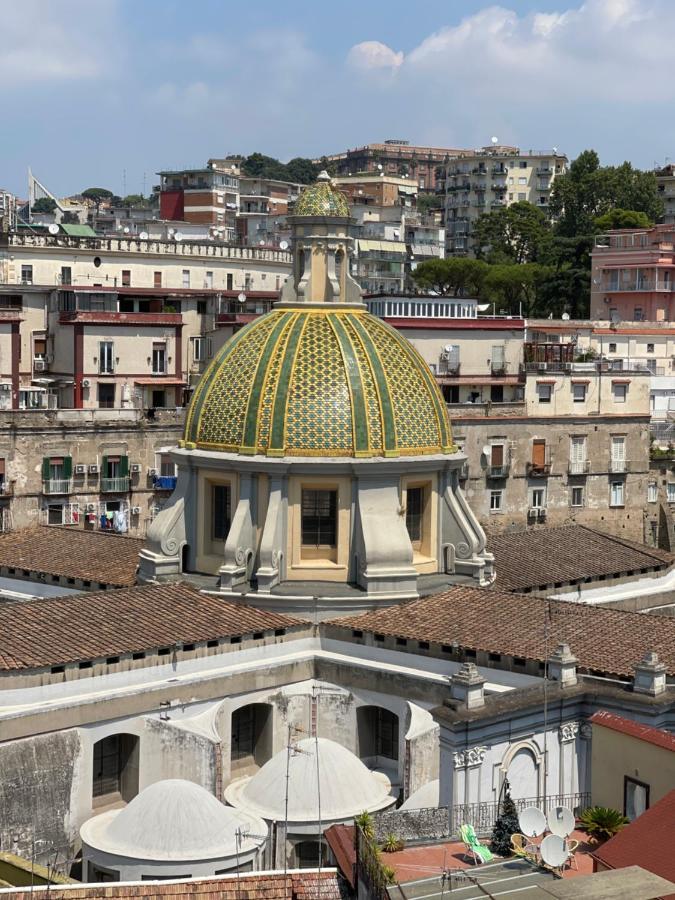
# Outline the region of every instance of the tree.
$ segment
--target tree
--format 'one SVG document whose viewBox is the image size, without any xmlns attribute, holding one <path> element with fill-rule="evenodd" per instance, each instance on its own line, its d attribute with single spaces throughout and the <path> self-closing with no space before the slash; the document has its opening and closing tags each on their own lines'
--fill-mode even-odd
<svg viewBox="0 0 675 900">
<path fill-rule="evenodd" d="M 149 206 L 149 199 L 140 194 L 132 194 L 125 196 L 122 200 L 122 205 L 127 207 L 138 208 L 144 208 Z"/>
<path fill-rule="evenodd" d="M 508 782 L 505 783 L 503 799 L 501 803 L 501 810 L 493 828 L 490 849 L 493 853 L 506 858 L 511 855 L 513 851 L 510 839 L 512 835 L 520 832 L 520 826 L 516 807 L 511 797 Z"/>
<path fill-rule="evenodd" d="M 292 159 L 285 165 L 287 176 L 286 180 L 303 184 L 310 184 L 314 182 L 321 169 L 309 159 L 298 157 Z"/>
<path fill-rule="evenodd" d="M 91 187 L 81 192 L 82 197 L 89 199 L 95 202 L 98 207 L 103 200 L 110 200 L 113 196 L 113 192 L 107 189 L 98 187 Z"/>
<path fill-rule="evenodd" d="M 496 264 L 489 267 L 484 282 L 484 297 L 507 309 L 510 314 L 530 316 L 534 314 L 536 306 L 537 293 L 541 283 L 550 273 L 549 269 L 534 263 L 525 263 L 520 265 L 506 264 Z"/>
<path fill-rule="evenodd" d="M 80 224 L 80 220 L 78 215 L 74 212 L 69 210 L 64 213 L 61 219 L 61 224 Z"/>
<path fill-rule="evenodd" d="M 473 235 L 478 257 L 493 262 L 526 263 L 539 261 L 546 251 L 551 239 L 551 225 L 544 212 L 529 202 L 519 201 L 507 207 L 480 216 L 473 227 Z"/>
<path fill-rule="evenodd" d="M 442 205 L 442 196 L 430 193 L 420 193 L 417 198 L 417 210 L 423 215 L 431 210 L 441 209 Z"/>
<path fill-rule="evenodd" d="M 416 284 L 420 289 L 434 293 L 447 296 L 479 295 L 489 268 L 485 262 L 477 259 L 459 258 L 430 259 L 419 264 L 413 272 L 413 278 Z"/>
<path fill-rule="evenodd" d="M 55 212 L 57 204 L 51 197 L 43 197 L 36 200 L 31 207 L 31 212 L 35 213 L 50 214 Z"/>
<path fill-rule="evenodd" d="M 256 152 L 247 157 L 242 160 L 240 168 L 243 174 L 253 177 L 261 177 L 282 180 L 288 180 L 286 167 L 276 159 Z"/>
<path fill-rule="evenodd" d="M 626 228 L 649 228 L 653 223 L 649 218 L 646 213 L 639 211 L 614 208 L 608 212 L 601 216 L 595 219 L 595 231 L 599 233 L 605 232 L 610 230 Z"/>
</svg>

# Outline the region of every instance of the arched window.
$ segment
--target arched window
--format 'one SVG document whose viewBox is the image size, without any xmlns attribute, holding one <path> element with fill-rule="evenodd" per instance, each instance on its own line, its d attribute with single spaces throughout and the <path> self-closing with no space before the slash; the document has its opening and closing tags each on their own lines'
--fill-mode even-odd
<svg viewBox="0 0 675 900">
<path fill-rule="evenodd" d="M 94 745 L 93 755 L 92 793 L 94 805 L 102 805 L 122 800 L 128 802 L 138 794 L 139 774 L 139 738 L 134 734 L 114 734 L 100 740 Z"/>
<path fill-rule="evenodd" d="M 399 723 L 398 716 L 384 708 L 376 706 L 367 706 L 357 708 L 358 755 L 363 760 L 370 760 L 374 765 L 378 757 L 395 761 L 399 760 Z"/>
<path fill-rule="evenodd" d="M 272 755 L 272 722 L 271 707 L 267 704 L 256 703 L 247 705 L 236 710 L 232 713 L 231 728 L 231 768 L 233 773 L 243 774 L 244 771 L 261 767 Z"/>
</svg>

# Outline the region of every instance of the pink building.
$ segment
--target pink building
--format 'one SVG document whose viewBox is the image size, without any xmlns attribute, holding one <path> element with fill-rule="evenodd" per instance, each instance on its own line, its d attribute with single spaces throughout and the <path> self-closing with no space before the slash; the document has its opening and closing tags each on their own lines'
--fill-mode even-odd
<svg viewBox="0 0 675 900">
<path fill-rule="evenodd" d="M 675 301 L 672 296 L 675 283 L 675 224 L 661 224 L 645 229 L 628 229 L 611 231 L 597 237 L 592 257 L 590 318 L 620 321 L 667 321 L 675 318 Z"/>
</svg>

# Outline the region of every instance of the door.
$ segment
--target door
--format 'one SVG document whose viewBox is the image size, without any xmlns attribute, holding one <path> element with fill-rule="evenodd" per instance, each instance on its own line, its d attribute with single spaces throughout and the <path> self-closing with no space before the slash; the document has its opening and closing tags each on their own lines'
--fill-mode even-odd
<svg viewBox="0 0 675 900">
<path fill-rule="evenodd" d="M 532 454 L 532 462 L 534 467 L 539 468 L 543 468 L 546 463 L 546 441 L 538 439 L 533 441 Z"/>
<path fill-rule="evenodd" d="M 491 465 L 494 467 L 502 467 L 504 462 L 504 448 L 502 444 L 497 444 L 491 446 Z"/>
</svg>

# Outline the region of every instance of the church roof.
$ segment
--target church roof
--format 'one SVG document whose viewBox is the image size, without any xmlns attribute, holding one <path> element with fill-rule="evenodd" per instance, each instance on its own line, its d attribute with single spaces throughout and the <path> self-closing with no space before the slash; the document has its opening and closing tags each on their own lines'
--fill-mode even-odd
<svg viewBox="0 0 675 900">
<path fill-rule="evenodd" d="M 288 821 L 296 823 L 313 822 L 319 820 L 319 796 L 320 800 L 320 817 L 323 822 L 339 821 L 353 817 L 363 811 L 376 811 L 392 805 L 394 800 L 390 793 L 390 785 L 384 776 L 373 774 L 358 757 L 336 742 L 325 738 L 307 738 L 297 742 L 290 752 L 285 748 L 275 755 L 251 779 L 241 779 L 230 784 L 226 790 L 227 802 L 270 821 L 281 821 L 286 819 L 286 791 L 288 791 Z"/>
<path fill-rule="evenodd" d="M 323 171 L 319 175 L 316 183 L 304 189 L 294 207 L 293 214 L 299 216 L 329 216 L 350 217 L 350 209 L 346 196 L 333 185 L 327 172 Z"/>
<path fill-rule="evenodd" d="M 197 387 L 186 419 L 185 446 L 212 450 L 272 456 L 368 457 L 432 454 L 453 452 L 449 420 L 443 399 L 427 364 L 405 338 L 383 321 L 358 308 L 331 309 L 328 304 L 323 308 L 280 308 L 254 321 L 231 339 L 217 355 Z"/>
<path fill-rule="evenodd" d="M 91 847 L 118 856 L 137 859 L 163 861 L 200 860 L 233 856 L 237 853 L 236 834 L 239 829 L 251 836 L 244 837 L 238 851 L 247 853 L 267 838 L 267 826 L 259 818 L 226 806 L 200 785 L 180 779 L 158 781 L 144 789 L 124 808 L 110 811 L 89 819 L 81 828 L 82 841 Z"/>
</svg>

